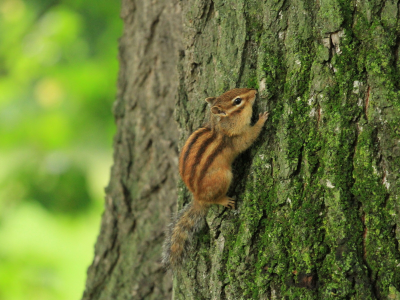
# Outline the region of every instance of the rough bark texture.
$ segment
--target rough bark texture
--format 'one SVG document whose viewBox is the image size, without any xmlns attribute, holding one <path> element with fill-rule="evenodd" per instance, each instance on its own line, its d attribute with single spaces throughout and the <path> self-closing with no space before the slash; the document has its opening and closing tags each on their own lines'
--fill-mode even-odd
<svg viewBox="0 0 400 300">
<path fill-rule="evenodd" d="M 239 199 L 237 212 L 215 207 L 206 218 L 208 226 L 199 237 L 190 260 L 174 282 L 176 299 L 400 299 L 400 222 L 399 211 L 400 173 L 399 28 L 399 1 L 285 0 L 238 0 L 230 1 L 192 0 L 183 3 L 183 12 L 185 56 L 180 60 L 180 86 L 177 116 L 186 136 L 202 123 L 206 106 L 203 99 L 236 87 L 258 87 L 260 94 L 256 113 L 268 110 L 271 114 L 264 131 L 256 144 L 234 164 L 236 177 L 230 193 Z M 183 190 L 182 203 L 191 198 Z"/>
<path fill-rule="evenodd" d="M 256 87 L 260 91 L 254 112 L 271 111 L 266 127 L 253 147 L 238 158 L 234 165 L 235 178 L 229 195 L 238 198 L 236 212 L 213 206 L 207 217 L 207 225 L 195 241 L 193 251 L 183 269 L 174 279 L 173 299 L 400 299 L 400 97 L 399 88 L 400 72 L 399 49 L 400 41 L 399 2 L 389 0 L 316 0 L 237 0 L 227 1 L 195 0 L 181 1 L 182 13 L 174 1 L 144 1 L 124 0 L 125 33 L 121 41 L 121 62 L 120 91 L 115 107 L 118 130 L 115 142 L 115 160 L 94 262 L 89 270 L 85 299 L 170 299 L 171 273 L 164 274 L 159 263 L 162 231 L 174 206 L 177 181 L 179 207 L 192 199 L 178 177 L 177 150 L 178 131 L 171 119 L 175 94 L 177 93 L 176 118 L 183 133 L 180 137 L 180 145 L 204 121 L 206 106 L 204 99 L 235 87 Z M 177 59 L 182 24 L 183 28 L 182 49 Z"/>
<path fill-rule="evenodd" d="M 179 133 L 174 117 L 174 107 L 177 97 L 178 79 L 176 66 L 179 54 L 181 27 L 180 8 L 176 0 L 162 0 L 146 1 L 124 0 L 121 13 L 124 23 L 124 32 L 120 42 L 120 69 L 117 98 L 114 107 L 117 129 L 114 144 L 114 164 L 112 168 L 110 184 L 106 189 L 105 211 L 103 215 L 100 234 L 96 245 L 94 262 L 89 269 L 85 293 L 82 299 L 170 299 L 172 292 L 172 279 L 166 276 L 161 264 L 160 256 L 164 229 L 176 207 L 177 160 L 177 144 Z"/>
</svg>

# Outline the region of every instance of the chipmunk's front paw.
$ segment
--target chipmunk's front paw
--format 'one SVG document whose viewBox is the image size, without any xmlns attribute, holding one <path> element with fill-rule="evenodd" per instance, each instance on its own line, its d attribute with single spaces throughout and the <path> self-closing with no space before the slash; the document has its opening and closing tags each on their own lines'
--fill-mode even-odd
<svg viewBox="0 0 400 300">
<path fill-rule="evenodd" d="M 263 122 L 267 121 L 269 114 L 269 112 L 263 112 L 265 113 L 260 113 L 259 116 L 259 120 L 262 120 Z"/>
</svg>

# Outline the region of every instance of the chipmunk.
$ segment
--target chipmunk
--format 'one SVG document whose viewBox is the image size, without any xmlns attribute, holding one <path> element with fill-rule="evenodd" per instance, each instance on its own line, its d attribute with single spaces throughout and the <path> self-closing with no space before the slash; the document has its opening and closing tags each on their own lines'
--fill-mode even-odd
<svg viewBox="0 0 400 300">
<path fill-rule="evenodd" d="M 179 160 L 179 169 L 181 177 L 193 196 L 193 202 L 185 206 L 177 215 L 167 230 L 166 237 L 163 247 L 163 264 L 167 267 L 174 269 L 181 265 L 194 235 L 204 226 L 205 220 L 209 207 L 213 204 L 219 204 L 231 209 L 235 209 L 235 201 L 226 195 L 232 180 L 232 171 L 231 166 L 235 158 L 242 152 L 249 148 L 259 135 L 264 124 L 268 118 L 268 112 L 259 114 L 259 119 L 255 125 L 251 126 L 252 109 L 257 93 L 255 89 L 237 88 L 224 93 L 218 97 L 210 97 L 205 99 L 210 108 L 210 123 L 197 130 L 190 135 L 181 152 Z"/>
</svg>

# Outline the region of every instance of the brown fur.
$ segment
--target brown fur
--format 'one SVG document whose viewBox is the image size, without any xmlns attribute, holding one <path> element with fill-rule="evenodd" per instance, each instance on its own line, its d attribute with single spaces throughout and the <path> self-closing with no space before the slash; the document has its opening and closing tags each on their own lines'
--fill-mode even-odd
<svg viewBox="0 0 400 300">
<path fill-rule="evenodd" d="M 252 114 L 252 108 L 256 95 L 256 89 L 233 89 L 217 97 L 211 97 L 206 99 L 210 106 L 210 123 L 207 127 L 196 130 L 187 140 L 181 152 L 179 163 L 180 174 L 186 185 L 193 195 L 193 203 L 182 210 L 170 227 L 164 246 L 164 252 L 163 261 L 165 265 L 174 268 L 178 267 L 182 262 L 194 233 L 201 229 L 206 214 L 210 205 L 217 204 L 230 208 L 235 208 L 234 200 L 226 195 L 232 180 L 232 174 L 231 165 L 237 155 L 249 148 L 259 134 L 268 116 L 267 112 L 260 114 L 258 122 L 253 126 L 249 126 Z M 237 98 L 241 98 L 242 102 L 238 105 L 233 102 Z"/>
</svg>

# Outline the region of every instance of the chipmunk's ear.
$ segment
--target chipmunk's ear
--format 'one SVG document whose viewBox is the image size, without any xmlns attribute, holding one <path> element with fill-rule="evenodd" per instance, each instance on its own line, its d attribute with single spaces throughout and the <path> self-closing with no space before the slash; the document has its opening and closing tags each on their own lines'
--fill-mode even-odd
<svg viewBox="0 0 400 300">
<path fill-rule="evenodd" d="M 226 116 L 226 112 L 222 110 L 219 106 L 214 106 L 211 108 L 211 112 L 214 114 L 222 117 Z"/>
<path fill-rule="evenodd" d="M 205 100 L 210 106 L 214 104 L 213 103 L 216 101 L 216 97 L 209 97 L 205 99 Z"/>
</svg>

